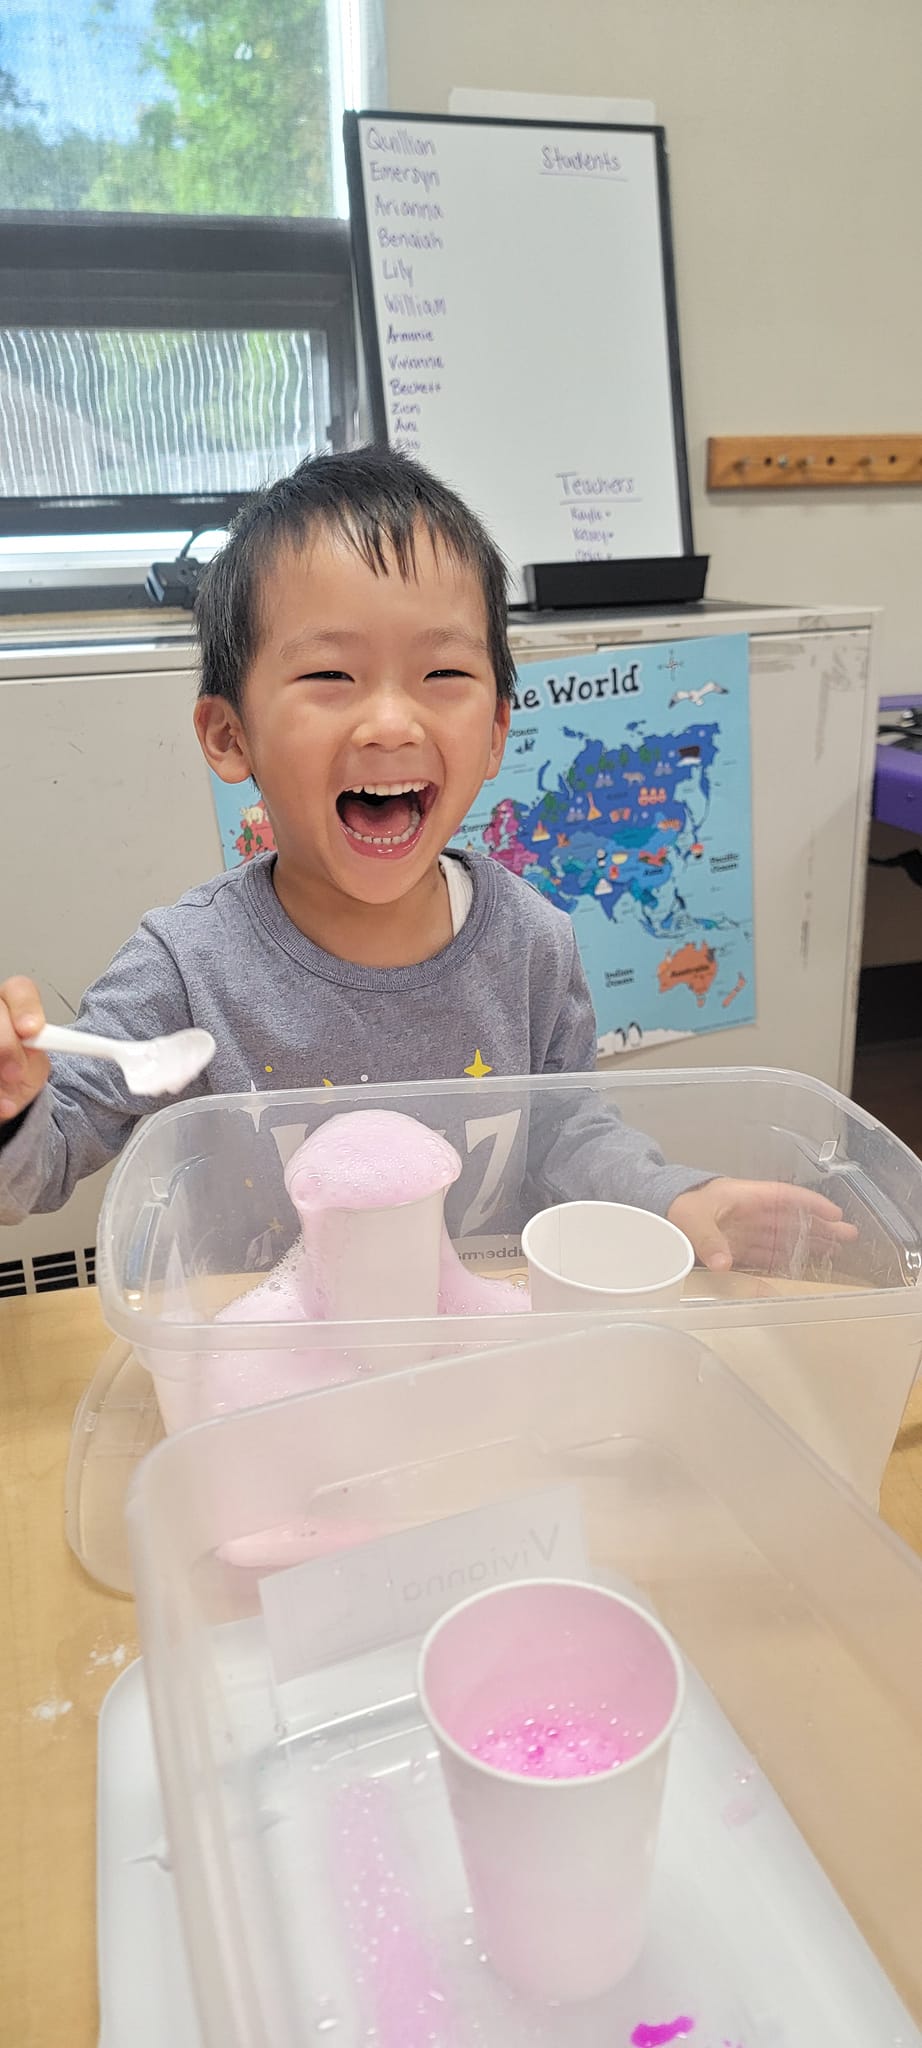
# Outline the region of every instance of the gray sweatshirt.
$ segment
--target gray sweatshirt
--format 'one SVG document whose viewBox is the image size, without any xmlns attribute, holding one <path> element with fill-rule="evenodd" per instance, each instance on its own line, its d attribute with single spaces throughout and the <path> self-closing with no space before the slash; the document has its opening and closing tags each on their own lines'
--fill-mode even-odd
<svg viewBox="0 0 922 2048">
<path fill-rule="evenodd" d="M 438 1120 L 464 1160 L 464 1172 L 451 1197 L 449 1221 L 459 1235 L 518 1228 L 534 1207 L 570 1197 L 619 1199 L 665 1214 L 677 1195 L 708 1175 L 666 1164 L 654 1144 L 624 1124 L 613 1109 L 577 1083 L 561 1104 L 539 1095 L 527 1114 L 503 1096 L 503 1076 L 586 1073 L 596 1065 L 596 1023 L 570 920 L 528 885 L 485 856 L 464 856 L 474 885 L 471 909 L 459 933 L 443 951 L 416 966 L 379 969 L 350 964 L 320 950 L 287 918 L 273 886 L 274 856 L 264 855 L 191 891 L 172 907 L 151 911 L 84 999 L 77 1022 L 88 1030 L 116 1037 L 158 1035 L 194 1025 L 210 1030 L 218 1045 L 214 1060 L 186 1096 L 313 1088 L 331 1082 L 330 1114 L 338 1086 L 456 1078 L 472 1073 L 480 1082 L 476 1112 L 446 1096 Z M 19 1121 L 0 1130 L 0 1223 L 61 1206 L 80 1179 L 110 1161 L 123 1149 L 139 1119 L 163 1104 L 129 1096 L 119 1069 L 102 1061 L 54 1056 L 51 1082 Z"/>
</svg>

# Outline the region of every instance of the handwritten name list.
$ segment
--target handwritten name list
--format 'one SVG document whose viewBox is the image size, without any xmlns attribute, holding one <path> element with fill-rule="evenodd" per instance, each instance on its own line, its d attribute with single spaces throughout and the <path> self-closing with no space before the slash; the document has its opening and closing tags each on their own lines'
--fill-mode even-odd
<svg viewBox="0 0 922 2048">
<path fill-rule="evenodd" d="M 446 245 L 441 175 L 436 141 L 403 128 L 372 127 L 366 133 L 365 145 L 370 197 L 368 229 L 384 289 L 383 371 L 393 442 L 407 453 L 418 457 L 427 401 L 440 394 L 445 367 L 444 330 L 448 307 L 441 274 Z"/>
</svg>

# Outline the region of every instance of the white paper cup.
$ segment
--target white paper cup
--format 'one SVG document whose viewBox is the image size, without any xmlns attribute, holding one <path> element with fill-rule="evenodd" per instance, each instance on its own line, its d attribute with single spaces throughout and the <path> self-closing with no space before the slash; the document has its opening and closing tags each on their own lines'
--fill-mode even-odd
<svg viewBox="0 0 922 2048">
<path fill-rule="evenodd" d="M 444 1192 L 440 1189 L 414 1202 L 377 1208 L 332 1208 L 313 1214 L 305 1237 L 325 1321 L 400 1320 L 435 1317 L 438 1311 Z"/>
<path fill-rule="evenodd" d="M 531 1219 L 522 1233 L 522 1248 L 528 1263 L 531 1304 L 535 1311 L 658 1307 L 681 1297 L 683 1285 L 696 1260 L 693 1248 L 685 1234 L 667 1220 L 646 1210 L 615 1203 L 587 1201 L 563 1204 L 541 1212 Z"/>
<path fill-rule="evenodd" d="M 591 1999 L 614 1987 L 635 1964 L 643 1944 L 670 1738 L 684 1702 L 684 1673 L 677 1650 L 660 1625 L 634 1603 L 611 1591 L 575 1581 L 532 1580 L 490 1589 L 453 1609 L 431 1630 L 422 1647 L 419 1669 L 420 1704 L 436 1739 L 480 1937 L 495 1969 L 514 1987 L 535 2000 L 569 2002 Z M 553 1776 L 523 1775 L 523 1746 L 535 1741 L 546 1759 L 552 1741 L 577 1748 L 577 1761 L 565 1767 L 581 1771 L 580 1741 L 587 1729 L 597 1731 L 594 1764 L 605 1754 L 604 1743 L 620 1742 L 625 1760 L 589 1775 Z"/>
</svg>

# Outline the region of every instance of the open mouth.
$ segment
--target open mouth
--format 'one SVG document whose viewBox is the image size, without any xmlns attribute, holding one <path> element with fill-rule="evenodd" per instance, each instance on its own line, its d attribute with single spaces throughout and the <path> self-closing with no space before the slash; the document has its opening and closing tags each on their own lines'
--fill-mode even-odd
<svg viewBox="0 0 922 2048">
<path fill-rule="evenodd" d="M 337 812 L 346 834 L 357 850 L 372 855 L 400 854 L 414 844 L 437 795 L 435 784 L 423 782 L 405 782 L 357 786 L 342 791 L 336 801 Z"/>
</svg>

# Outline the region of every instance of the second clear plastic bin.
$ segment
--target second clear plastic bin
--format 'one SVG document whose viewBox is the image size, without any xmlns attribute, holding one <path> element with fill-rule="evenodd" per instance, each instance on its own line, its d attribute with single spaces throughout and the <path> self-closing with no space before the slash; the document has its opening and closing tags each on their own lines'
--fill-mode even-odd
<svg viewBox="0 0 922 2048">
<path fill-rule="evenodd" d="M 98 1274 L 105 1319 L 152 1375 L 166 1430 L 372 1371 L 392 1372 L 438 1357 L 529 1340 L 573 1320 L 501 1313 L 372 1321 L 363 1318 L 361 1274 L 356 1276 L 356 1314 L 350 1322 L 254 1321 L 227 1311 L 261 1281 L 298 1239 L 298 1220 L 285 1188 L 284 1165 L 307 1135 L 332 1116 L 375 1109 L 399 1112 L 447 1135 L 463 1160 L 462 1176 L 449 1193 L 445 1215 L 455 1248 L 468 1272 L 506 1280 L 522 1276 L 520 1233 L 530 1214 L 560 1199 L 630 1199 L 618 1182 L 614 1115 L 650 1136 L 667 1160 L 721 1175 L 786 1181 L 831 1197 L 858 1231 L 853 1242 L 815 1247 L 806 1228 L 775 1248 L 764 1271 L 691 1275 L 683 1302 L 660 1318 L 699 1335 L 867 1499 L 874 1502 L 922 1351 L 922 1165 L 895 1137 L 824 1084 L 782 1072 L 740 1069 L 477 1080 L 199 1099 L 167 1108 L 141 1127 L 111 1179 L 100 1224 Z"/>
<path fill-rule="evenodd" d="M 168 1963 L 156 1940 L 175 1919 L 175 1884 L 206 2048 L 651 2048 L 680 2039 L 712 2048 L 918 2048 L 922 1985 L 918 1923 L 922 1852 L 922 1565 L 702 1346 L 674 1330 L 618 1324 L 342 1386 L 180 1433 L 143 1462 L 130 1504 L 144 1663 L 169 1834 L 144 1889 L 157 1971 Z M 540 2006 L 508 1990 L 493 1971 L 470 1906 L 436 1749 L 416 1696 L 420 1640 L 442 1613 L 484 1586 L 532 1576 L 590 1580 L 650 1606 L 679 1645 L 689 1696 L 671 1751 L 648 1937 L 642 1960 L 614 1992 L 581 2006 Z M 140 1857 L 101 1865 L 103 2031 L 110 2038 L 107 1981 Z"/>
</svg>

